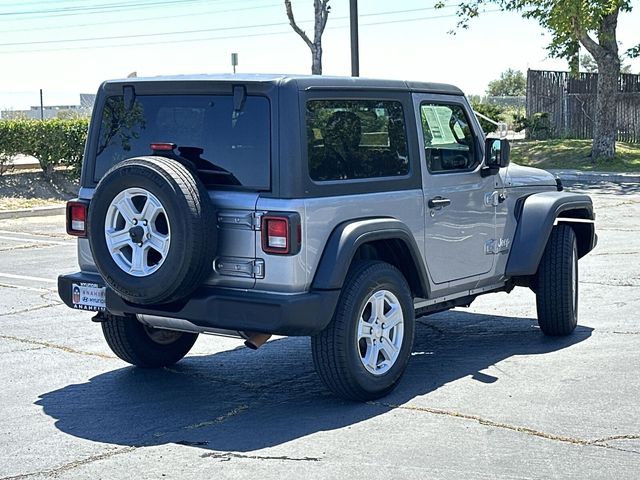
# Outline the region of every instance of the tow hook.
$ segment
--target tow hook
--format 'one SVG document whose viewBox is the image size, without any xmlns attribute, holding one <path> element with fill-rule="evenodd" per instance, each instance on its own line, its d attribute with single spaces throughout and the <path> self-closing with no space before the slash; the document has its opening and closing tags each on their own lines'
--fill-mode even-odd
<svg viewBox="0 0 640 480">
<path fill-rule="evenodd" d="M 272 335 L 263 333 L 255 332 L 243 332 L 246 337 L 245 343 L 244 341 L 245 346 L 253 350 L 256 350 L 269 340 Z"/>
</svg>

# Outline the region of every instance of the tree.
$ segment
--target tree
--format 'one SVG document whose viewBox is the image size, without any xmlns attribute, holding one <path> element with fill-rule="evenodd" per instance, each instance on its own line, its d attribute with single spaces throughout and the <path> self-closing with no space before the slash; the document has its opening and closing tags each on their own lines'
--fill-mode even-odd
<svg viewBox="0 0 640 480">
<path fill-rule="evenodd" d="M 579 59 L 580 63 L 580 70 L 589 73 L 598 73 L 598 66 L 594 59 L 590 54 L 586 53 L 587 54 L 580 55 Z M 621 69 L 621 73 L 626 74 L 631 74 L 632 72 L 631 66 L 628 64 L 624 64 L 624 57 L 620 54 Z"/>
<path fill-rule="evenodd" d="M 632 0 L 463 0 L 459 7 L 459 27 L 468 29 L 469 21 L 480 14 L 483 5 L 488 3 L 497 4 L 502 10 L 521 12 L 523 17 L 537 20 L 541 26 L 551 32 L 552 40 L 548 48 L 551 55 L 569 60 L 573 72 L 577 72 L 579 67 L 578 57 L 581 45 L 592 55 L 598 67 L 597 95 L 592 150 L 592 158 L 613 158 L 615 154 L 616 124 L 616 107 L 621 67 L 616 32 L 620 12 L 629 12 L 632 8 Z M 632 57 L 640 55 L 640 45 L 627 50 L 626 55 Z M 445 2 L 439 2 L 438 6 L 443 7 Z"/>
<path fill-rule="evenodd" d="M 315 13 L 314 28 L 314 37 L 312 41 L 302 29 L 297 24 L 295 20 L 290 0 L 284 0 L 285 7 L 287 16 L 291 26 L 295 32 L 299 35 L 311 50 L 312 60 L 312 74 L 317 75 L 322 75 L 322 36 L 327 22 L 330 9 L 329 0 L 314 0 L 314 9 Z"/>
<path fill-rule="evenodd" d="M 506 71 L 501 73 L 500 78 L 490 82 L 486 91 L 487 95 L 494 96 L 522 96 L 526 95 L 526 77 L 520 70 L 507 69 Z"/>
</svg>

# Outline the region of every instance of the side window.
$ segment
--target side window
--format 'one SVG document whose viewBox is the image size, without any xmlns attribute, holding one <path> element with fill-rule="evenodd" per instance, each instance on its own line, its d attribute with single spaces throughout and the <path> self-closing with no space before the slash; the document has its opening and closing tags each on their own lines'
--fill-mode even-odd
<svg viewBox="0 0 640 480">
<path fill-rule="evenodd" d="M 463 108 L 457 105 L 428 104 L 424 102 L 421 106 L 421 114 L 425 148 L 426 163 L 429 171 L 433 173 L 444 172 L 466 171 L 474 169 L 478 164 L 474 139 L 471 127 Z"/>
<path fill-rule="evenodd" d="M 346 180 L 353 179 L 400 176 L 409 174 L 409 163 L 406 133 L 402 104 L 395 101 L 358 100 L 311 100 L 306 105 L 307 142 L 310 178 L 316 181 Z"/>
</svg>

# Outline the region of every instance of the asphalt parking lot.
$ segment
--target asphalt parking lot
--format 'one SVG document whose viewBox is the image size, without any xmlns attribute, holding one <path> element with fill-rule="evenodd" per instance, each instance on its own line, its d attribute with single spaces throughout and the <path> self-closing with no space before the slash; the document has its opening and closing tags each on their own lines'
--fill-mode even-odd
<svg viewBox="0 0 640 480">
<path fill-rule="evenodd" d="M 640 185 L 585 187 L 596 203 L 599 247 L 580 263 L 580 325 L 572 336 L 562 339 L 545 338 L 536 326 L 534 294 L 524 289 L 481 297 L 469 309 L 458 309 L 419 319 L 412 361 L 399 388 L 383 401 L 366 404 L 347 403 L 328 394 L 314 372 L 307 338 L 276 338 L 256 352 L 244 348 L 239 340 L 201 336 L 191 354 L 174 367 L 153 372 L 132 368 L 112 355 L 90 313 L 73 311 L 62 305 L 55 292 L 57 274 L 75 271 L 75 242 L 64 234 L 63 216 L 0 221 L 0 480 L 51 478 L 176 478 L 470 478 L 551 478 L 640 479 Z"/>
</svg>

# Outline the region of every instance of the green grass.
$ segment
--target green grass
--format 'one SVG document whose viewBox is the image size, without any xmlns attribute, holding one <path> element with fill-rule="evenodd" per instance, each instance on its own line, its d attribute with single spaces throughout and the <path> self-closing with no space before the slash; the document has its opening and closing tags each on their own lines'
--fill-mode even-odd
<svg viewBox="0 0 640 480">
<path fill-rule="evenodd" d="M 517 141 L 512 143 L 511 159 L 517 164 L 547 169 L 575 169 L 589 171 L 635 172 L 640 173 L 640 144 L 635 144 L 619 142 L 616 145 L 616 157 L 612 160 L 597 159 L 594 163 L 590 157 L 591 149 L 591 140 L 562 139 L 527 141 Z"/>
</svg>

